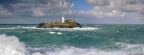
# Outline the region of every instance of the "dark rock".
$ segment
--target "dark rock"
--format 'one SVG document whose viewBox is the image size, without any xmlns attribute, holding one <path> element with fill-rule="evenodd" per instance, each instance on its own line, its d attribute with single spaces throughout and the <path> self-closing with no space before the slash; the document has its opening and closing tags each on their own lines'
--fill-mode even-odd
<svg viewBox="0 0 144 55">
<path fill-rule="evenodd" d="M 73 28 L 78 27 L 82 28 L 82 25 L 72 20 L 67 20 L 64 22 L 59 21 L 61 22 L 54 22 L 46 23 L 42 23 L 38 24 L 38 26 L 36 27 L 41 28 L 56 28 L 54 27 L 63 28 Z"/>
</svg>

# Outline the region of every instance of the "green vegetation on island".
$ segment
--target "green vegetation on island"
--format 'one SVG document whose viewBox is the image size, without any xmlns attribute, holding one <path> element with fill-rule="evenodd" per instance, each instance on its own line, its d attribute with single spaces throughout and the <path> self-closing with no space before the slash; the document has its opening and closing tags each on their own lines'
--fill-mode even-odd
<svg viewBox="0 0 144 55">
<path fill-rule="evenodd" d="M 78 27 L 82 28 L 82 25 L 72 20 L 68 20 L 64 21 L 54 22 L 46 23 L 42 23 L 38 24 L 38 26 L 36 27 L 41 28 L 56 28 L 54 27 L 63 28 L 73 28 Z"/>
</svg>

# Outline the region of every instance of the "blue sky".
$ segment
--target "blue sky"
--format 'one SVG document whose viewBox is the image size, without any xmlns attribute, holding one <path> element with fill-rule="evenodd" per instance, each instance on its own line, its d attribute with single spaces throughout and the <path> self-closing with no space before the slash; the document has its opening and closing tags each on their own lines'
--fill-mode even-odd
<svg viewBox="0 0 144 55">
<path fill-rule="evenodd" d="M 73 9 L 77 11 L 88 11 L 94 8 L 94 5 L 90 4 L 87 3 L 86 0 L 78 0 L 74 2 L 74 6 L 75 5 Z"/>
<path fill-rule="evenodd" d="M 66 20 L 67 19 L 71 19 L 83 24 L 144 24 L 144 0 L 1 0 L 0 5 L 0 24 L 37 24 L 42 22 L 46 22 L 59 21 L 61 20 L 62 15 L 65 15 Z"/>
</svg>

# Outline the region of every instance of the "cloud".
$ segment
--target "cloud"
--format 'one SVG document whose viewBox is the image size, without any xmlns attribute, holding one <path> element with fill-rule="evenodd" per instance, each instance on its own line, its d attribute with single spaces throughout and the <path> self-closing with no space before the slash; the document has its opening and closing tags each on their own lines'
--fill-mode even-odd
<svg viewBox="0 0 144 55">
<path fill-rule="evenodd" d="M 39 0 L 24 0 L 22 1 L 28 2 L 33 5 L 31 8 L 33 15 L 34 16 L 55 16 L 56 17 L 61 16 L 65 14 L 70 14 L 72 10 L 71 10 L 74 5 L 75 4 L 70 3 L 65 0 L 41 0 L 43 1 Z"/>
<path fill-rule="evenodd" d="M 49 17 L 54 16 L 56 17 L 61 16 L 65 14 L 70 14 L 72 11 L 72 6 L 73 8 L 74 4 L 70 3 L 65 0 L 22 0 L 18 1 L 16 0 L 16 1 L 12 3 L 8 3 L 12 1 L 7 1 L 7 2 L 3 0 L 1 3 L 3 2 L 3 4 L 0 4 L 2 8 L 5 8 L 2 10 L 6 10 L 8 12 L 2 12 L 5 13 L 10 13 L 16 16 L 24 17 L 22 16 L 30 18 L 28 17 L 43 17 L 41 16 L 45 17 Z M 71 0 L 68 1 L 73 2 Z M 5 5 L 6 3 L 7 5 L 8 6 Z"/>
<path fill-rule="evenodd" d="M 86 1 L 90 4 L 94 4 L 95 6 L 95 8 L 94 8 L 90 11 L 94 14 L 92 15 L 99 16 L 106 17 L 104 16 L 109 17 L 120 17 L 118 18 L 122 17 L 126 17 L 124 16 L 129 17 L 131 16 L 126 16 L 130 14 L 128 13 L 134 13 L 135 15 L 136 16 L 132 18 L 138 17 L 137 13 L 138 15 L 139 13 L 139 17 L 143 16 L 144 14 L 144 0 L 88 0 Z"/>
<path fill-rule="evenodd" d="M 11 16 L 12 15 L 10 11 L 9 13 L 8 10 L 6 10 L 1 4 L 0 7 L 0 17 L 6 18 L 7 16 Z"/>
<path fill-rule="evenodd" d="M 94 9 L 90 11 L 92 14 L 98 17 L 102 17 L 100 18 L 107 17 L 124 17 L 125 16 L 125 12 L 121 12 L 120 10 L 111 9 L 113 10 L 109 9 L 105 8 L 107 7 L 95 7 Z"/>
<path fill-rule="evenodd" d="M 12 20 L 14 21 L 15 19 L 19 20 L 18 23 L 22 22 L 27 23 L 32 23 L 29 20 L 35 20 L 33 23 L 46 22 L 55 20 L 59 20 L 59 18 L 63 15 L 65 15 L 66 18 L 71 19 L 77 20 L 78 22 L 82 22 L 84 23 L 85 21 L 90 22 L 97 23 L 102 22 L 104 23 L 108 21 L 116 23 L 118 22 L 116 21 L 120 21 L 118 23 L 125 20 L 142 20 L 144 19 L 144 0 L 86 0 L 88 4 L 90 4 L 94 6 L 94 8 L 90 10 L 84 11 L 85 10 L 79 11 L 75 11 L 75 10 L 74 6 L 78 6 L 73 3 L 78 0 L 1 0 L 0 5 L 0 19 L 2 20 L 6 19 L 8 20 L 9 18 L 9 21 Z M 129 21 L 125 21 L 127 22 Z"/>
<path fill-rule="evenodd" d="M 88 3 L 93 4 L 100 6 L 104 6 L 108 4 L 108 0 L 87 0 Z"/>
<path fill-rule="evenodd" d="M 72 17 L 77 18 L 78 18 L 77 20 L 83 23 L 104 23 L 111 24 L 113 23 L 118 24 L 122 23 L 120 24 L 125 24 L 125 23 L 129 24 L 144 23 L 144 22 L 141 21 L 144 20 L 144 0 L 87 0 L 87 4 L 88 3 L 95 6 L 94 7 L 94 8 L 88 11 L 83 11 L 75 12 L 73 11 L 71 15 Z M 85 22 L 86 21 L 88 22 Z"/>
<path fill-rule="evenodd" d="M 33 11 L 33 16 L 44 16 L 45 15 L 41 8 L 38 7 L 31 10 Z"/>
<path fill-rule="evenodd" d="M 73 10 L 72 12 L 73 5 L 74 6 L 73 2 L 77 0 L 12 0 L 14 1 L 10 0 L 1 0 L 0 5 L 0 20 L 3 20 L 4 24 L 5 23 L 7 22 L 4 22 L 4 20 L 6 20 L 10 23 L 16 23 L 11 20 L 15 20 L 18 23 L 22 22 L 23 23 L 30 23 L 32 22 L 28 20 L 36 20 L 31 23 L 47 22 L 51 20 L 59 20 L 56 18 L 60 18 L 63 15 L 68 15 L 72 14 Z M 44 20 L 48 19 L 47 20 L 47 21 Z M 20 21 L 17 21 L 18 20 Z"/>
</svg>

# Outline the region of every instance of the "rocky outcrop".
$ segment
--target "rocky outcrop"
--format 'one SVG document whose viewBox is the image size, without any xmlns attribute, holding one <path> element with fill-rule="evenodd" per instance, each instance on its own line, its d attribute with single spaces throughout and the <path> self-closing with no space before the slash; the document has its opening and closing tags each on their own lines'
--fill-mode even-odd
<svg viewBox="0 0 144 55">
<path fill-rule="evenodd" d="M 73 28 L 78 27 L 82 28 L 82 25 L 72 20 L 67 20 L 64 22 L 59 21 L 61 22 L 54 22 L 46 23 L 42 23 L 38 24 L 38 26 L 36 27 L 41 28 L 56 28 L 54 27 L 63 28 Z"/>
</svg>

